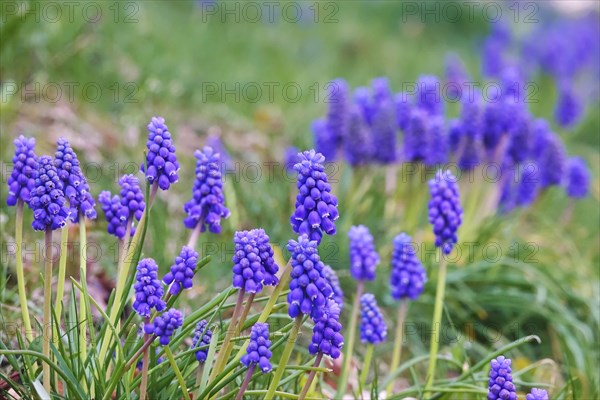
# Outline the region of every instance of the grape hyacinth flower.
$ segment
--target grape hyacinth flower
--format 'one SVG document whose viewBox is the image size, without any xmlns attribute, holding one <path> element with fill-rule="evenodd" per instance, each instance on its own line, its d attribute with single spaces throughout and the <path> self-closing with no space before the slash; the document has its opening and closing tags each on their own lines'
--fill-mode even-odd
<svg viewBox="0 0 600 400">
<path fill-rule="evenodd" d="M 164 346 L 168 345 L 170 343 L 170 339 L 176 329 L 182 326 L 183 322 L 183 315 L 178 309 L 170 309 L 155 317 L 154 321 L 151 323 L 144 324 L 144 332 L 147 334 L 153 334 L 159 337 L 159 343 Z"/>
<path fill-rule="evenodd" d="M 540 179 L 542 188 L 546 188 L 553 185 L 559 185 L 561 182 L 563 177 L 565 166 L 565 151 L 560 138 L 553 133 L 547 132 L 539 141 L 537 162 L 540 173 Z"/>
<path fill-rule="evenodd" d="M 89 186 L 85 177 L 80 167 L 80 163 L 69 142 L 64 138 L 58 138 L 54 161 L 59 176 L 63 184 L 65 196 L 69 200 L 70 212 L 70 219 L 75 223 L 79 222 L 79 215 L 80 213 L 89 219 L 95 219 L 97 215 L 95 208 L 95 202 L 90 192 Z"/>
<path fill-rule="evenodd" d="M 574 198 L 582 198 L 588 196 L 590 181 L 590 174 L 583 159 L 578 157 L 572 157 L 567 160 L 565 181 L 566 191 L 568 196 Z"/>
<path fill-rule="evenodd" d="M 131 221 L 135 220 L 140 221 L 142 217 L 145 208 L 144 193 L 140 187 L 138 178 L 133 175 L 124 175 L 119 180 L 119 184 L 121 187 L 120 195 L 121 205 L 117 215 L 125 226 L 127 225 L 127 221 Z"/>
<path fill-rule="evenodd" d="M 133 304 L 133 309 L 140 315 L 144 317 L 150 317 L 152 308 L 159 312 L 165 309 L 166 305 L 162 298 L 164 292 L 162 284 L 158 278 L 158 266 L 152 258 L 141 259 L 137 266 L 136 281 L 134 285 L 135 295 L 135 300 Z"/>
<path fill-rule="evenodd" d="M 335 160 L 337 152 L 337 145 L 333 136 L 327 127 L 327 123 L 325 119 L 317 119 L 312 122 L 311 127 L 312 132 L 315 145 L 315 149 L 320 153 L 324 155 L 328 160 Z"/>
<path fill-rule="evenodd" d="M 393 239 L 393 249 L 391 261 L 391 273 L 390 278 L 391 294 L 394 299 L 399 300 L 405 298 L 416 300 L 423 291 L 427 278 L 426 272 L 417 255 L 410 236 L 405 233 L 400 233 Z"/>
<path fill-rule="evenodd" d="M 560 126 L 567 128 L 572 126 L 577 123 L 583 113 L 583 107 L 580 101 L 577 97 L 574 91 L 570 86 L 570 84 L 562 84 L 559 93 L 559 99 L 555 111 L 555 118 Z"/>
<path fill-rule="evenodd" d="M 164 118 L 156 116 L 152 118 L 147 127 L 148 133 L 148 137 L 147 144 L 148 152 L 146 156 L 147 170 L 145 165 L 141 167 L 143 172 L 145 169 L 146 179 L 152 184 L 157 181 L 158 186 L 163 190 L 169 189 L 170 185 L 178 181 L 178 175 L 179 165 L 175 153 L 176 149 L 172 141 L 171 134 L 166 126 Z"/>
<path fill-rule="evenodd" d="M 361 343 L 378 344 L 384 341 L 387 335 L 387 327 L 382 314 L 379 309 L 374 294 L 366 293 L 361 296 L 360 321 L 360 331 Z"/>
<path fill-rule="evenodd" d="M 458 163 L 460 168 L 464 170 L 471 170 L 479 164 L 480 160 L 481 132 L 482 128 L 481 119 L 482 112 L 481 95 L 477 92 L 475 98 L 466 99 L 462 103 L 461 118 L 460 143 L 459 147 L 460 151 Z"/>
<path fill-rule="evenodd" d="M 192 344 L 192 348 L 203 347 L 198 349 L 195 354 L 196 359 L 200 363 L 204 363 L 206 360 L 208 352 L 208 347 L 210 344 L 212 337 L 212 332 L 208 326 L 208 322 L 205 320 L 201 320 L 197 325 L 195 331 Z"/>
<path fill-rule="evenodd" d="M 120 197 L 117 195 L 113 195 L 108 191 L 103 191 L 98 195 L 98 200 L 105 215 L 105 218 L 108 224 L 107 230 L 109 234 L 113 235 L 120 239 L 124 238 L 126 231 L 126 225 L 125 221 L 122 221 L 119 215 L 121 215 L 120 211 L 122 206 Z M 135 235 L 135 227 L 132 226 L 130 236 Z"/>
<path fill-rule="evenodd" d="M 35 182 L 35 186 L 30 196 L 29 207 L 34 211 L 34 218 L 32 224 L 33 229 L 38 231 L 47 229 L 54 230 L 61 228 L 65 225 L 70 212 L 65 205 L 66 201 L 63 190 L 63 184 L 51 157 L 47 156 L 41 156 L 38 161 L 38 167 Z"/>
<path fill-rule="evenodd" d="M 395 162 L 397 158 L 397 121 L 395 107 L 391 100 L 384 100 L 375 107 L 371 128 L 371 133 L 373 144 L 373 159 L 382 164 L 389 164 Z"/>
<path fill-rule="evenodd" d="M 275 286 L 278 284 L 279 280 L 276 275 L 280 267 L 275 263 L 274 256 L 274 252 L 269 242 L 270 238 L 263 229 L 256 229 L 256 240 L 263 269 L 264 280 L 263 281 L 263 285 L 270 286 Z"/>
<path fill-rule="evenodd" d="M 294 166 L 297 173 L 297 182 L 298 194 L 296 198 L 296 209 L 290 220 L 293 230 L 300 235 L 305 234 L 319 244 L 324 232 L 329 235 L 335 235 L 336 229 L 334 221 L 338 219 L 337 199 L 331 192 L 331 187 L 328 181 L 323 164 L 325 160 L 324 156 L 314 150 L 298 153 L 302 161 Z"/>
<path fill-rule="evenodd" d="M 254 293 L 262 291 L 264 276 L 264 270 L 257 241 L 258 231 L 257 229 L 249 231 L 236 231 L 233 239 L 235 247 L 234 254 L 232 258 L 234 265 L 232 269 L 233 273 L 233 288 L 243 289 L 245 292 Z"/>
<path fill-rule="evenodd" d="M 351 106 L 349 120 L 349 132 L 344 144 L 344 148 L 347 161 L 353 166 L 369 163 L 372 153 L 371 140 L 369 136 L 369 128 L 360 109 L 356 104 Z"/>
<path fill-rule="evenodd" d="M 375 247 L 374 240 L 367 227 L 362 224 L 357 226 L 352 226 L 349 231 L 348 236 L 350 240 L 349 246 L 350 258 L 350 271 L 353 278 L 360 281 L 365 280 L 375 280 L 376 267 L 379 263 L 380 259 Z"/>
<path fill-rule="evenodd" d="M 428 75 L 421 75 L 416 82 L 416 107 L 423 109 L 430 115 L 443 115 L 443 102 L 440 89 L 440 81 L 436 76 Z"/>
<path fill-rule="evenodd" d="M 327 84 L 328 92 L 328 108 L 326 118 L 326 128 L 336 149 L 338 148 L 348 135 L 349 109 L 350 104 L 348 84 L 343 78 L 338 78 Z M 332 160 L 335 158 L 328 158 Z"/>
<path fill-rule="evenodd" d="M 340 282 L 338 277 L 334 270 L 328 265 L 325 264 L 323 268 L 323 276 L 327 279 L 333 290 L 333 294 L 332 298 L 338 305 L 341 310 L 344 304 L 344 296 L 343 292 L 341 288 Z"/>
<path fill-rule="evenodd" d="M 429 118 L 426 138 L 427 142 L 425 157 L 423 162 L 428 166 L 433 166 L 442 164 L 448 161 L 448 139 L 444 119 L 442 116 L 434 116 Z"/>
<path fill-rule="evenodd" d="M 535 388 L 533 388 L 530 393 L 526 395 L 526 400 L 549 400 L 549 396 L 546 390 Z"/>
<path fill-rule="evenodd" d="M 408 93 L 404 92 L 400 92 L 395 95 L 394 99 L 396 111 L 396 117 L 397 125 L 402 131 L 406 131 L 409 125 L 412 107 L 410 101 Z"/>
<path fill-rule="evenodd" d="M 8 194 L 6 202 L 8 206 L 15 206 L 19 199 L 27 204 L 30 200 L 32 192 L 35 187 L 35 178 L 37 167 L 37 157 L 35 154 L 35 138 L 27 138 L 21 135 L 14 140 L 15 152 L 12 159 L 13 165 L 13 169 L 8 179 Z"/>
<path fill-rule="evenodd" d="M 179 255 L 175 259 L 175 263 L 170 267 L 170 271 L 164 276 L 163 281 L 166 285 L 171 285 L 170 290 L 171 295 L 176 295 L 183 289 L 190 289 L 193 285 L 192 279 L 193 279 L 198 259 L 198 253 L 193 249 L 187 246 L 183 246 Z"/>
<path fill-rule="evenodd" d="M 284 160 L 285 170 L 289 173 L 295 172 L 294 167 L 296 163 L 300 162 L 300 158 L 298 157 L 299 149 L 293 146 L 290 146 L 285 149 L 284 158 Z"/>
<path fill-rule="evenodd" d="M 449 254 L 458 240 L 457 235 L 457 231 L 462 221 L 462 208 L 460 202 L 460 198 L 456 179 L 449 170 L 443 173 L 440 169 L 437 173 L 435 178 L 429 181 L 429 188 L 431 196 L 429 203 L 429 221 L 433 226 L 433 230 L 436 237 L 435 242 L 436 247 L 441 247 L 444 254 Z"/>
<path fill-rule="evenodd" d="M 404 156 L 407 161 L 412 162 L 417 162 L 425 159 L 427 144 L 427 124 L 428 116 L 425 110 L 416 108 L 411 111 L 404 134 Z"/>
<path fill-rule="evenodd" d="M 488 400 L 516 400 L 517 396 L 511 373 L 511 360 L 506 358 L 503 356 L 499 356 L 491 361 L 491 367 L 489 375 Z"/>
<path fill-rule="evenodd" d="M 341 332 L 342 326 L 339 320 L 341 310 L 337 302 L 332 299 L 328 299 L 325 308 L 326 310 L 324 314 L 319 320 L 315 321 L 311 343 L 308 348 L 310 354 L 314 355 L 320 352 L 331 357 L 336 360 L 341 354 L 341 349 L 343 345 L 344 338 Z"/>
<path fill-rule="evenodd" d="M 230 212 L 225 205 L 222 176 L 220 165 L 220 154 L 215 152 L 213 148 L 206 146 L 202 151 L 196 150 L 194 154 L 197 160 L 195 172 L 196 176 L 193 188 L 192 197 L 184 206 L 184 210 L 188 215 L 184 220 L 184 225 L 189 229 L 194 229 L 200 225 L 200 231 L 204 232 L 208 226 L 210 232 L 217 233 L 221 233 L 221 218 L 229 218 Z"/>
<path fill-rule="evenodd" d="M 286 248 L 292 253 L 291 258 L 291 265 L 292 269 L 291 273 L 290 292 L 287 297 L 289 307 L 287 312 L 291 318 L 295 318 L 301 314 L 305 314 L 310 315 L 313 320 L 319 320 L 324 314 L 324 308 L 327 299 L 331 298 L 333 294 L 333 290 L 327 279 L 323 273 L 324 264 L 320 259 L 317 249 L 318 241 L 310 240 L 306 234 L 299 236 L 298 241 L 290 240 Z"/>
<path fill-rule="evenodd" d="M 241 357 L 240 362 L 247 367 L 254 365 L 258 365 L 262 372 L 265 373 L 272 371 L 272 367 L 270 360 L 272 353 L 270 349 L 271 343 L 269 339 L 269 325 L 266 323 L 257 323 L 251 328 L 250 340 L 246 350 L 247 353 Z"/>
</svg>

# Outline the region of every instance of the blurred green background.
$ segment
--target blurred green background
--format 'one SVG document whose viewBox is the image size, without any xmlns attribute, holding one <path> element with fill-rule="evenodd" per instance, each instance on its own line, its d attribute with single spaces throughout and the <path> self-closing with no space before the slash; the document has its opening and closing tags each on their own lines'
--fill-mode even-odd
<svg viewBox="0 0 600 400">
<path fill-rule="evenodd" d="M 56 138 L 66 136 L 85 165 L 94 196 L 102 190 L 117 191 L 117 180 L 121 173 L 132 173 L 143 158 L 147 123 L 154 114 L 163 116 L 175 138 L 181 166 L 180 181 L 167 193 L 160 193 L 153 214 L 144 254 L 156 259 L 164 273 L 190 234 L 183 228 L 183 204 L 191 194 L 194 164 L 193 151 L 203 146 L 208 135 L 219 136 L 236 166 L 226 177 L 226 198 L 232 214 L 220 235 L 202 234 L 199 249 L 216 255 L 213 263 L 196 278 L 197 286 L 188 293 L 187 309 L 193 309 L 230 283 L 231 238 L 234 231 L 262 226 L 281 248 L 294 235 L 287 221 L 292 210 L 295 184 L 284 175 L 280 164 L 269 177 L 266 162 L 283 162 L 283 152 L 290 144 L 305 150 L 313 146 L 310 122 L 326 113 L 326 83 L 341 76 L 353 87 L 367 85 L 376 76 L 387 76 L 396 92 L 422 74 L 443 75 L 445 54 L 452 51 L 461 56 L 475 81 L 481 81 L 479 47 L 490 26 L 480 12 L 459 22 L 422 20 L 409 14 L 401 2 L 281 2 L 274 12 L 275 21 L 254 20 L 255 11 L 238 2 L 217 3 L 215 15 L 206 3 L 177 1 L 93 2 L 75 5 L 72 19 L 64 5 L 59 19 L 43 2 L 17 2 L 38 11 L 24 15 L 2 5 L 0 76 L 2 87 L 0 138 L 3 183 L 9 175 L 13 139 L 20 134 L 37 138 L 37 154 L 53 153 Z M 558 187 L 546 192 L 531 209 L 483 221 L 475 236 L 481 248 L 491 241 L 503 248 L 503 258 L 490 262 L 478 251 L 472 260 L 462 259 L 449 272 L 445 310 L 460 338 L 448 341 L 444 350 L 461 362 L 471 362 L 492 349 L 527 334 L 539 334 L 543 344 L 523 346 L 513 354 L 517 370 L 537 361 L 541 364 L 522 379 L 552 384 L 558 397 L 599 398 L 599 334 L 600 308 L 599 205 L 600 119 L 596 104 L 591 104 L 582 123 L 568 133 L 554 126 L 570 152 L 585 157 L 593 173 L 591 196 L 576 204 L 569 223 L 558 223 L 569 201 Z M 366 287 L 378 295 L 392 328 L 396 306 L 387 293 L 391 239 L 404 228 L 401 215 L 384 220 L 383 170 L 372 166 L 354 175 L 347 164 L 337 166 L 334 187 L 341 203 L 337 236 L 324 239 L 321 256 L 338 271 L 347 295 L 355 286 L 346 271 L 348 264 L 346 232 L 350 225 L 363 223 L 372 230 L 382 258 L 377 280 Z M 102 212 L 89 229 L 91 239 L 104 253 L 89 263 L 90 286 L 106 297 L 114 279 L 114 238 L 106 235 Z M 434 290 L 430 282 L 424 295 L 410 307 L 409 321 L 419 324 L 419 334 L 409 335 L 405 357 L 426 353 Z M 3 244 L 1 304 L 5 321 L 18 315 L 13 261 Z M 534 115 L 552 120 L 557 88 L 548 76 L 536 76 L 538 102 L 530 105 Z M 6 184 L 0 186 L 2 242 L 11 243 L 14 211 L 5 206 Z M 420 229 L 412 233 L 433 247 L 424 212 L 420 213 Z M 36 283 L 41 264 L 32 259 L 26 265 L 29 281 Z M 434 260 L 425 259 L 431 283 L 436 281 Z M 26 229 L 25 242 L 41 241 L 42 236 Z M 41 314 L 41 296 L 32 298 L 32 312 Z M 391 340 L 379 352 L 385 362 L 392 345 Z M 254 180 L 253 163 L 261 167 L 262 177 Z M 534 257 L 528 259 L 528 243 L 536 245 Z M 457 115 L 458 106 L 449 104 L 449 116 Z M 519 24 L 516 32 L 534 28 L 525 24 Z M 224 15 L 225 7 L 237 11 Z M 32 284 L 32 293 L 42 293 Z M 298 9 L 303 16 L 295 21 Z"/>
</svg>

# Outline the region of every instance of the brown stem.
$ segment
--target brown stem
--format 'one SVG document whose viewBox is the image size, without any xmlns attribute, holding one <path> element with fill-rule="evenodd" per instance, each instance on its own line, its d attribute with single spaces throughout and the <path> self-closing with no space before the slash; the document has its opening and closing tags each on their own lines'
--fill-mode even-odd
<svg viewBox="0 0 600 400">
<path fill-rule="evenodd" d="M 253 374 L 256 364 L 252 363 L 249 367 L 245 378 L 236 396 L 235 400 L 241 400 L 248 386 Z"/>
<path fill-rule="evenodd" d="M 140 400 L 145 400 L 147 391 L 148 374 L 149 364 L 149 356 L 148 345 L 144 350 L 142 369 L 141 376 L 140 396 Z M 144 341 L 147 342 L 150 337 L 150 334 L 144 334 Z M 144 323 L 148 324 L 151 320 L 148 318 L 146 318 Z"/>
<path fill-rule="evenodd" d="M 306 382 L 298 398 L 298 400 L 304 400 L 313 381 L 316 375 L 316 369 L 312 369 L 314 370 L 311 370 Z M 321 362 L 323 356 L 323 352 L 318 352 L 315 362 L 313 366 L 314 368 L 318 368 Z"/>
</svg>

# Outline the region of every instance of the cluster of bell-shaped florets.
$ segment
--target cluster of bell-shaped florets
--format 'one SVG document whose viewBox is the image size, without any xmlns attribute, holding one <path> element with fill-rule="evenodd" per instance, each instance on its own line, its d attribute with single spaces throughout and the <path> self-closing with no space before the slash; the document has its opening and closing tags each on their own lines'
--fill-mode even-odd
<svg viewBox="0 0 600 400">
<path fill-rule="evenodd" d="M 140 260 L 138 264 L 135 278 L 136 282 L 134 285 L 135 299 L 133 306 L 134 310 L 140 315 L 144 317 L 150 317 L 152 310 L 161 311 L 165 309 L 166 304 L 162 298 L 164 291 L 161 281 L 158 278 L 158 266 L 154 260 L 150 258 Z"/>
<path fill-rule="evenodd" d="M 276 275 L 278 268 L 273 259 L 273 251 L 269 243 L 269 238 L 263 229 L 254 229 L 249 231 L 239 231 L 234 234 L 234 239 L 235 251 L 232 260 L 234 264 L 232 269 L 233 273 L 233 287 L 238 288 L 250 293 L 256 293 L 260 292 L 265 284 L 272 285 L 277 284 L 277 279 Z"/>
<path fill-rule="evenodd" d="M 183 246 L 179 255 L 175 258 L 174 263 L 170 268 L 170 271 L 164 276 L 163 281 L 166 285 L 171 285 L 169 292 L 173 295 L 177 295 L 181 290 L 191 288 L 193 285 L 193 279 L 198 259 L 198 253 L 193 249 L 187 246 Z"/>
<path fill-rule="evenodd" d="M 296 209 L 290 220 L 295 233 L 308 235 L 311 240 L 320 242 L 324 232 L 330 236 L 336 233 L 335 221 L 339 218 L 337 207 L 337 198 L 331 193 L 331 189 L 323 163 L 325 159 L 323 154 L 310 150 L 299 154 L 301 161 L 294 166 L 297 173 L 297 182 L 298 194 L 296 198 Z"/>
<path fill-rule="evenodd" d="M 32 226 L 34 230 L 55 230 L 61 228 L 65 225 L 71 211 L 66 206 L 66 201 L 63 190 L 63 184 L 51 157 L 47 156 L 41 156 L 38 161 L 35 185 L 28 204 L 33 211 L 33 218 Z"/>
<path fill-rule="evenodd" d="M 387 335 L 387 326 L 383 316 L 378 306 L 374 294 L 366 293 L 360 297 L 360 333 L 361 341 L 371 344 L 378 344 L 384 341 Z"/>
<path fill-rule="evenodd" d="M 208 352 L 208 347 L 210 344 L 212 337 L 212 332 L 210 329 L 206 320 L 201 320 L 197 325 L 195 330 L 193 339 L 192 344 L 192 348 L 198 348 L 195 354 L 196 359 L 200 363 L 204 363 L 206 360 Z"/>
<path fill-rule="evenodd" d="M 376 267 L 379 263 L 380 259 L 375 247 L 374 240 L 367 227 L 363 225 L 350 227 L 348 234 L 350 241 L 349 245 L 350 257 L 350 272 L 353 278 L 360 281 L 365 280 L 371 280 L 375 279 Z"/>
<path fill-rule="evenodd" d="M 252 328 L 251 330 L 249 343 L 246 349 L 246 354 L 241 357 L 240 362 L 247 367 L 249 367 L 253 364 L 258 365 L 260 369 L 264 374 L 272 370 L 272 366 L 269 359 L 272 357 L 272 353 L 270 349 L 271 343 L 269 339 L 269 324 L 257 322 Z"/>
<path fill-rule="evenodd" d="M 433 225 L 433 229 L 435 236 L 435 245 L 442 248 L 443 254 L 449 254 L 458 240 L 457 231 L 462 222 L 462 210 L 456 178 L 448 171 L 438 171 L 435 178 L 429 180 L 429 188 L 431 196 L 429 203 L 429 222 Z"/>
<path fill-rule="evenodd" d="M 328 299 L 325 308 L 324 315 L 319 319 L 315 321 L 311 343 L 308 348 L 309 352 L 314 355 L 320 352 L 336 360 L 340 355 L 344 339 L 341 332 L 342 326 L 339 320 L 341 310 L 337 302 L 332 299 Z"/>
<path fill-rule="evenodd" d="M 8 179 L 8 188 L 7 205 L 14 206 L 20 200 L 24 203 L 28 203 L 31 197 L 31 193 L 35 187 L 35 178 L 37 171 L 37 157 L 35 153 L 35 138 L 27 138 L 22 135 L 14 140 L 15 152 L 12 159 L 13 165 L 13 169 Z"/>
<path fill-rule="evenodd" d="M 176 329 L 177 329 L 183 325 L 183 315 L 178 309 L 170 309 L 157 316 L 151 323 L 144 324 L 144 332 L 147 334 L 153 334 L 159 337 L 159 343 L 164 346 L 168 345 L 170 343 L 170 339 Z"/>
<path fill-rule="evenodd" d="M 517 398 L 516 390 L 511 373 L 511 360 L 506 358 L 503 356 L 499 356 L 491 361 L 491 367 L 489 375 L 488 398 L 490 400 L 516 400 Z"/>
<path fill-rule="evenodd" d="M 171 134 L 166 126 L 164 118 L 156 116 L 152 118 L 147 127 L 148 133 L 146 162 L 147 166 L 143 165 L 142 168 L 145 172 L 146 178 L 151 184 L 157 182 L 158 186 L 163 190 L 169 189 L 170 185 L 178 181 L 179 164 L 177 160 L 175 152 L 176 150 L 171 137 Z"/>
<path fill-rule="evenodd" d="M 401 233 L 393 239 L 393 248 L 391 262 L 391 271 L 390 278 L 391 294 L 394 299 L 399 300 L 403 298 L 408 298 L 414 301 L 423 292 L 424 286 L 427 280 L 426 272 L 416 253 L 415 247 L 413 245 L 411 237 L 404 233 Z"/>
</svg>

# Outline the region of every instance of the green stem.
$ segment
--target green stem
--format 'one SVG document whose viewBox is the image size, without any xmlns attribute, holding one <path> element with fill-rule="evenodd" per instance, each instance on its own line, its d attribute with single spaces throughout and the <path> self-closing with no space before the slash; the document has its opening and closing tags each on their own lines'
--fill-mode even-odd
<svg viewBox="0 0 600 400">
<path fill-rule="evenodd" d="M 439 348 L 441 333 L 441 325 L 442 313 L 445 289 L 447 264 L 443 253 L 440 249 L 440 261 L 438 278 L 434 308 L 434 312 L 432 324 L 432 328 L 433 332 L 431 338 L 428 370 L 426 380 L 425 393 L 428 393 L 433 385 L 437 360 L 436 356 Z"/>
<path fill-rule="evenodd" d="M 52 340 L 52 335 L 51 304 L 52 296 L 51 291 L 52 269 L 52 230 L 48 227 L 45 231 L 45 248 L 44 259 L 45 263 L 44 282 L 44 296 L 42 342 L 42 354 L 50 360 L 50 343 Z M 51 391 L 50 364 L 46 362 L 47 363 L 43 363 L 43 386 L 49 395 Z M 49 327 L 50 337 L 46 338 L 46 328 Z"/>
<path fill-rule="evenodd" d="M 408 299 L 403 299 L 400 301 L 400 305 L 398 309 L 397 324 L 391 364 L 390 367 L 390 374 L 398 368 L 401 358 L 401 354 L 403 341 L 404 325 L 405 318 L 407 313 L 408 303 Z M 389 395 L 393 392 L 394 384 L 392 380 L 386 389 L 386 393 Z"/>
<path fill-rule="evenodd" d="M 248 300 L 247 300 L 240 318 L 239 317 L 238 328 L 236 334 L 239 334 L 246 320 L 253 302 L 255 297 L 256 293 L 250 293 Z"/>
<path fill-rule="evenodd" d="M 86 304 L 87 304 L 85 295 L 80 295 L 80 310 L 79 314 L 81 319 L 79 326 L 80 331 L 79 336 L 79 347 L 80 357 L 83 364 L 87 356 L 87 324 L 92 322 L 87 320 L 89 314 Z M 84 289 L 87 285 L 87 259 L 86 255 L 87 245 L 85 218 L 81 212 L 79 218 L 80 251 L 80 280 Z"/>
<path fill-rule="evenodd" d="M 57 286 L 57 295 L 55 305 L 55 314 L 59 319 L 61 318 L 63 301 L 64 293 L 64 289 L 66 277 L 66 267 L 68 255 L 68 223 L 61 230 L 60 256 L 59 261 L 59 268 Z M 61 324 L 55 324 L 55 334 L 58 335 L 58 327 Z"/>
<path fill-rule="evenodd" d="M 359 380 L 359 384 L 361 389 L 361 393 L 365 387 L 372 358 L 374 351 L 374 345 L 372 344 L 368 344 L 363 364 L 363 368 L 361 372 Z"/>
<path fill-rule="evenodd" d="M 355 336 L 360 306 L 360 298 L 364 289 L 364 281 L 360 281 L 358 285 L 353 303 L 352 312 L 349 326 L 348 327 L 346 336 L 348 339 L 348 343 L 344 353 L 343 362 L 335 398 L 342 398 L 346 392 L 347 385 L 354 344 L 356 335 Z"/>
<path fill-rule="evenodd" d="M 23 238 L 22 240 L 23 217 L 23 202 L 20 198 L 17 202 L 16 215 L 15 237 L 16 245 L 16 268 L 18 287 L 19 298 L 23 322 L 24 325 L 26 338 L 30 343 L 34 340 L 28 308 L 27 299 L 27 294 L 25 284 L 24 271 L 22 254 Z"/>
<path fill-rule="evenodd" d="M 323 356 L 323 352 L 318 352 L 316 359 L 313 366 L 315 369 L 312 369 L 310 372 L 306 382 L 299 396 L 299 400 L 304 400 L 309 390 L 316 375 L 317 370 L 316 368 L 318 368 L 321 362 Z"/>
<path fill-rule="evenodd" d="M 286 366 L 288 362 L 302 325 L 303 314 L 299 314 L 295 319 L 294 324 L 287 342 L 276 370 L 270 385 L 266 394 L 263 400 L 271 400 L 274 396 L 275 392 L 283 374 Z"/>
<path fill-rule="evenodd" d="M 242 384 L 239 389 L 238 393 L 235 398 L 235 400 L 242 400 L 245 392 L 251 379 L 256 366 L 256 364 L 252 363 L 249 367 L 244 380 Z"/>
<path fill-rule="evenodd" d="M 169 360 L 171 366 L 177 378 L 181 388 L 183 395 L 186 400 L 191 400 L 190 397 L 189 392 L 185 383 L 185 381 L 179 369 L 171 351 L 169 347 L 165 345 L 164 350 Z"/>
</svg>

